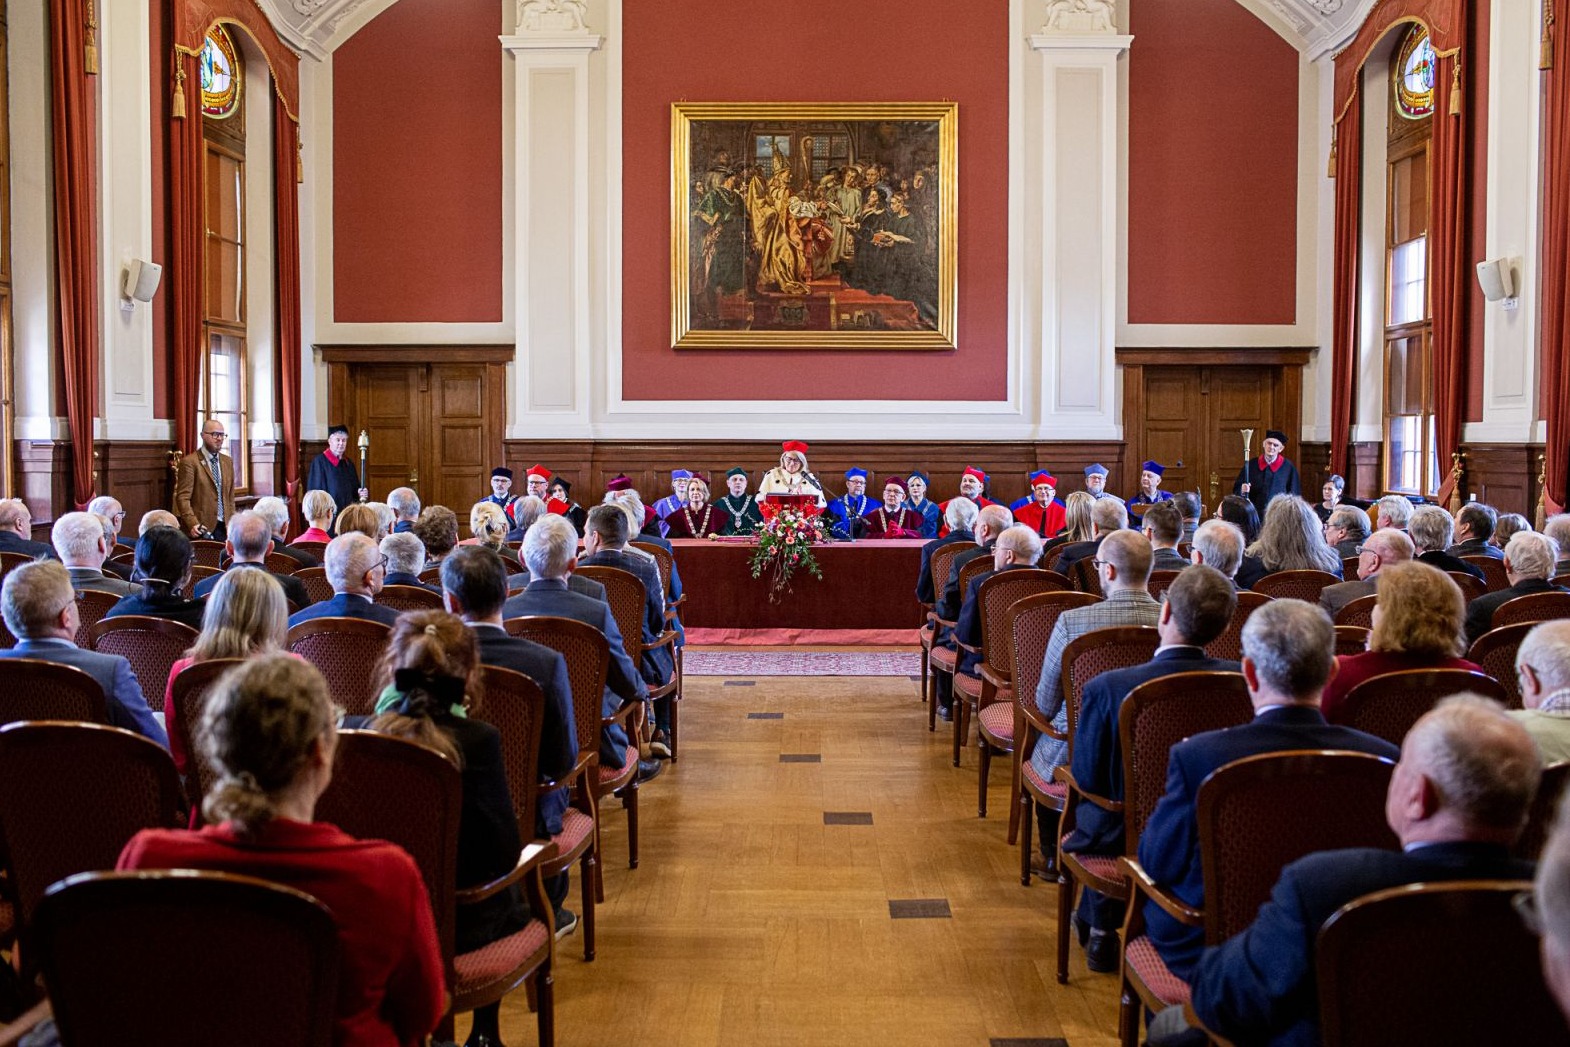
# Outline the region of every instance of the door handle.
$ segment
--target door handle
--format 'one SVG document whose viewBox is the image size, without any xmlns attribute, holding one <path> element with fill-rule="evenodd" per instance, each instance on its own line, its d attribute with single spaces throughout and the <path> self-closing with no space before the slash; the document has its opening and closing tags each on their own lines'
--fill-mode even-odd
<svg viewBox="0 0 1570 1047">
<path fill-rule="evenodd" d="M 418 474 L 417 470 L 412 470 L 408 478 L 408 482 L 411 487 L 417 487 L 419 481 L 418 478 Z"/>
<path fill-rule="evenodd" d="M 1213 504 L 1217 500 L 1219 481 L 1219 474 L 1215 471 L 1211 471 L 1209 478 L 1210 490 L 1210 499 Z"/>
</svg>

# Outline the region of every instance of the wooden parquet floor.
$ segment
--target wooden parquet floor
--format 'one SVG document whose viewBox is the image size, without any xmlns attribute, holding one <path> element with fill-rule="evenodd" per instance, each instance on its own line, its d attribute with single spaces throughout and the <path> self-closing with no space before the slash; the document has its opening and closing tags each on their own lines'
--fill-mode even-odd
<svg viewBox="0 0 1570 1047">
<path fill-rule="evenodd" d="M 917 682 L 900 678 L 758 678 L 751 683 L 689 676 L 682 708 L 682 758 L 640 794 L 640 868 L 628 870 L 624 813 L 613 799 L 604 810 L 607 902 L 598 909 L 598 959 L 583 962 L 581 930 L 557 945 L 557 1040 L 562 1046 L 597 1045 L 711 1047 L 896 1044 L 909 1047 L 1067 1042 L 1070 1047 L 1110 1047 L 1116 1040 L 1116 976 L 1090 974 L 1076 946 L 1068 986 L 1054 979 L 1055 885 L 1018 883 L 1018 850 L 1005 844 L 1009 764 L 994 760 L 987 820 L 976 818 L 976 753 L 967 749 L 961 769 L 951 767 L 948 725 L 928 733 Z M 536 1043 L 536 1024 L 519 990 L 503 1006 L 503 1033 L 509 1047 Z M 891 919 L 890 901 L 945 900 L 951 917 Z M 871 824 L 825 825 L 825 812 L 870 815 Z M 580 891 L 575 868 L 568 905 L 576 909 Z M 783 713 L 783 719 L 749 719 L 757 712 Z M 820 762 L 782 761 L 780 756 L 820 757 Z"/>
</svg>

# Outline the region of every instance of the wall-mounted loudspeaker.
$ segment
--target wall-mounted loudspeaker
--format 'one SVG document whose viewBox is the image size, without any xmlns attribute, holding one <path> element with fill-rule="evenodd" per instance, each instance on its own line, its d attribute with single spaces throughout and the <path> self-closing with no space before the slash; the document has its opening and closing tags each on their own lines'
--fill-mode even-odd
<svg viewBox="0 0 1570 1047">
<path fill-rule="evenodd" d="M 125 266 L 122 292 L 125 298 L 135 301 L 150 302 L 157 291 L 161 278 L 162 268 L 159 264 L 139 259 L 132 259 Z"/>
<path fill-rule="evenodd" d="M 1495 302 L 1515 297 L 1516 283 L 1513 259 L 1507 258 L 1482 261 L 1476 265 L 1478 283 L 1486 300 L 1490 302 Z"/>
</svg>

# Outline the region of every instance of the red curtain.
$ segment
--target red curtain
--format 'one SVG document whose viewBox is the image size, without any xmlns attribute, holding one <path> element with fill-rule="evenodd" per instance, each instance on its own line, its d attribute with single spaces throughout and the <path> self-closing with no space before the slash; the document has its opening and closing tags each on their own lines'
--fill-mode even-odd
<svg viewBox="0 0 1570 1047">
<path fill-rule="evenodd" d="M 172 321 L 169 337 L 172 366 L 172 405 L 175 443 L 183 454 L 197 449 L 200 374 L 203 349 L 203 282 L 204 218 L 203 179 L 204 149 L 198 62 L 195 57 L 177 48 L 173 56 L 175 98 L 168 135 L 170 156 L 168 169 L 170 225 L 169 268 Z"/>
<path fill-rule="evenodd" d="M 100 346 L 96 190 L 96 121 L 95 88 L 86 68 L 87 18 L 80 0 L 58 0 L 50 6 L 50 58 L 52 70 L 52 118 L 58 338 L 68 426 L 71 437 L 71 479 L 73 502 L 81 508 L 95 496 L 94 425 L 97 404 Z"/>
<path fill-rule="evenodd" d="M 291 506 L 300 480 L 299 467 L 302 368 L 300 272 L 299 268 L 300 240 L 298 209 L 298 125 L 292 120 L 282 99 L 274 94 L 273 144 L 276 290 L 275 340 L 279 364 L 277 374 L 283 445 L 282 458 L 285 495 Z"/>
<path fill-rule="evenodd" d="M 1441 56 L 1437 64 L 1433 134 L 1430 150 L 1430 188 L 1428 242 L 1429 295 L 1432 308 L 1433 407 L 1435 418 L 1435 451 L 1440 478 L 1437 500 L 1442 504 L 1449 500 L 1453 510 L 1460 508 L 1460 497 L 1451 456 L 1460 449 L 1468 383 L 1468 324 L 1469 286 L 1468 257 L 1469 202 L 1466 105 L 1460 96 L 1461 54 Z"/>
<path fill-rule="evenodd" d="M 1544 119 L 1545 127 L 1543 169 L 1547 176 L 1544 189 L 1541 342 L 1542 349 L 1540 405 L 1546 422 L 1544 509 L 1548 515 L 1566 511 L 1570 468 L 1570 78 L 1560 63 L 1570 59 L 1570 53 L 1563 22 L 1556 19 L 1547 29 L 1555 63 L 1544 75 Z"/>
<path fill-rule="evenodd" d="M 1361 188 L 1362 98 L 1354 94 L 1335 128 L 1335 198 L 1334 227 L 1331 431 L 1331 469 L 1347 478 L 1352 475 L 1349 453 L 1357 390 L 1359 335 L 1359 277 Z"/>
</svg>

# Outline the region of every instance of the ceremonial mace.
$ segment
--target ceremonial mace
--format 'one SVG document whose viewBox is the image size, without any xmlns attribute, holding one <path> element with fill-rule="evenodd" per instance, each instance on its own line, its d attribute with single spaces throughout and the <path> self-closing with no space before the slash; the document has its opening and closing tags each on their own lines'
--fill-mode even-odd
<svg viewBox="0 0 1570 1047">
<path fill-rule="evenodd" d="M 1254 429 L 1250 428 L 1243 428 L 1238 431 L 1242 434 L 1244 453 L 1244 479 L 1245 495 L 1251 488 L 1251 484 L 1248 479 L 1248 465 L 1252 458 L 1251 441 Z"/>
<path fill-rule="evenodd" d="M 367 488 L 366 462 L 370 440 L 367 431 L 362 429 L 357 440 L 360 458 L 360 487 L 363 491 Z M 363 503 L 365 499 L 363 497 L 359 500 Z"/>
</svg>

